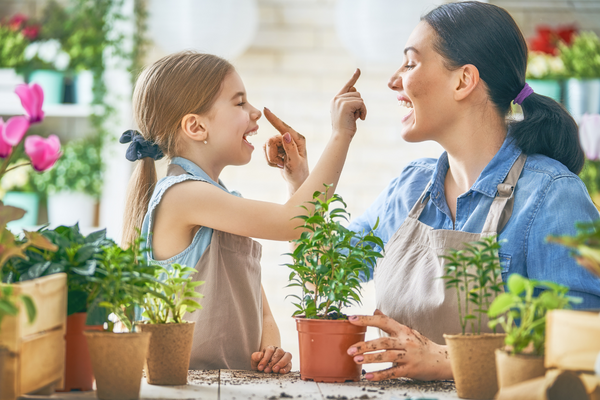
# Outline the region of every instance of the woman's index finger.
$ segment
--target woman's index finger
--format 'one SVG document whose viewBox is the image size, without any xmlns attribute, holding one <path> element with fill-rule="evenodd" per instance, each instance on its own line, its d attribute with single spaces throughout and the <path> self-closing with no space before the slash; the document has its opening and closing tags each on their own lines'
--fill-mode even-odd
<svg viewBox="0 0 600 400">
<path fill-rule="evenodd" d="M 287 132 L 292 128 L 289 126 L 268 109 L 268 108 L 264 107 L 264 115 L 269 122 L 270 122 L 272 126 L 276 128 L 282 135 Z"/>
<path fill-rule="evenodd" d="M 339 95 L 350 92 L 349 91 L 351 87 L 352 88 L 356 83 L 361 74 L 361 72 L 359 68 L 357 68 L 353 75 L 350 79 L 342 88 L 338 94 Z"/>
</svg>

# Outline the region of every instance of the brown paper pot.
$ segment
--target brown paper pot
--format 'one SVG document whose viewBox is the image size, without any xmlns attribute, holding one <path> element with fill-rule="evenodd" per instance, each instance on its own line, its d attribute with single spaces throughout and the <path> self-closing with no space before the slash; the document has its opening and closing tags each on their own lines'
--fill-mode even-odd
<svg viewBox="0 0 600 400">
<path fill-rule="evenodd" d="M 346 320 L 320 320 L 300 318 L 295 318 L 299 339 L 300 367 L 301 380 L 312 380 L 316 382 L 333 382 L 360 381 L 362 366 L 355 363 L 352 356 L 348 355 L 347 350 L 351 345 L 364 340 L 366 327 L 355 326 Z"/>
<path fill-rule="evenodd" d="M 450 359 L 458 396 L 461 398 L 474 399 L 492 399 L 498 390 L 495 359 L 495 350 L 504 346 L 504 342 L 505 334 L 484 334 L 480 335 L 444 335 L 448 348 Z"/>
<path fill-rule="evenodd" d="M 498 394 L 497 400 L 588 400 L 588 396 L 584 384 L 576 374 L 570 371 L 556 371 L 548 371 L 545 377 L 540 377 L 514 385 L 510 387 L 503 387 Z"/>
<path fill-rule="evenodd" d="M 544 357 L 524 354 L 520 354 L 512 355 L 501 349 L 497 349 L 495 353 L 498 383 L 499 388 L 507 387 L 536 378 L 544 376 L 546 371 L 544 364 Z"/>
<path fill-rule="evenodd" d="M 5 359 L 7 358 L 9 354 L 9 350 L 5 347 L 0 347 L 0 389 L 2 386 L 3 375 Z"/>
<path fill-rule="evenodd" d="M 117 333 L 86 331 L 84 333 L 88 341 L 93 370 L 96 378 L 97 398 L 107 400 L 131 400 L 139 398 L 143 367 L 147 354 L 151 333 Z"/>
<path fill-rule="evenodd" d="M 158 385 L 183 385 L 187 384 L 187 379 L 195 322 L 177 324 L 173 323 L 165 324 L 140 324 L 136 326 L 138 331 L 151 333 L 151 337 L 147 359 L 145 365 L 146 377 L 148 383 Z"/>
</svg>

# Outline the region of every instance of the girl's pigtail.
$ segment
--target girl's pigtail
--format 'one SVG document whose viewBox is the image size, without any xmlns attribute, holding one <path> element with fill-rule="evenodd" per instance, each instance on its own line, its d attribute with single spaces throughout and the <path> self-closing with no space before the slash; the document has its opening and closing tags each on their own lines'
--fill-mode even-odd
<svg viewBox="0 0 600 400">
<path fill-rule="evenodd" d="M 154 159 L 150 157 L 143 157 L 137 164 L 129 182 L 126 201 L 126 206 L 124 216 L 124 221 L 122 243 L 122 247 L 127 247 L 139 236 L 143 221 L 148 208 L 150 199 L 157 181 L 157 176 Z"/>
<path fill-rule="evenodd" d="M 521 105 L 523 112 L 524 120 L 512 122 L 510 132 L 516 143 L 525 154 L 543 154 L 560 162 L 575 174 L 579 174 L 584 164 L 584 154 L 579 141 L 577 125 L 571 115 L 559 103 L 548 97 L 533 93 L 524 100 Z"/>
</svg>

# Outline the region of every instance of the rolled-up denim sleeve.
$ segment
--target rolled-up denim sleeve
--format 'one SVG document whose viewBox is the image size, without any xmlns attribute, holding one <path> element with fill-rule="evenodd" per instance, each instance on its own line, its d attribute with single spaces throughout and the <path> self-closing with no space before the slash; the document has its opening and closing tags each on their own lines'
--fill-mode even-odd
<svg viewBox="0 0 600 400">
<path fill-rule="evenodd" d="M 579 309 L 600 309 L 600 279 L 578 264 L 572 256 L 570 250 L 564 246 L 553 243 L 548 243 L 546 239 L 549 235 L 575 235 L 575 222 L 588 222 L 598 219 L 600 215 L 590 198 L 585 187 L 578 177 L 570 175 L 557 178 L 550 182 L 533 216 L 527 240 L 527 276 L 532 279 L 552 281 L 570 287 L 570 295 L 582 298 L 583 302 L 572 307 Z"/>
</svg>

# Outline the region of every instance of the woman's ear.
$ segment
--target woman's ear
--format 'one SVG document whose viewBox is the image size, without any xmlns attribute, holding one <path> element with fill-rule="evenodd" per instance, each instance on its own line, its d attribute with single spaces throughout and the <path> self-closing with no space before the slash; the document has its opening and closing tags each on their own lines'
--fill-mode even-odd
<svg viewBox="0 0 600 400">
<path fill-rule="evenodd" d="M 195 141 L 204 141 L 208 139 L 208 134 L 207 121 L 201 116 L 194 114 L 186 114 L 182 119 L 181 123 L 181 127 L 184 133 L 191 139 Z"/>
<path fill-rule="evenodd" d="M 458 80 L 455 90 L 454 98 L 458 101 L 462 100 L 468 97 L 478 86 L 480 81 L 479 72 L 475 66 L 471 64 L 467 64 L 456 70 Z"/>
</svg>

